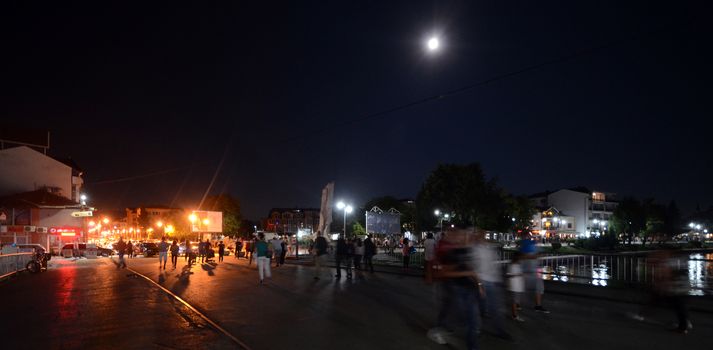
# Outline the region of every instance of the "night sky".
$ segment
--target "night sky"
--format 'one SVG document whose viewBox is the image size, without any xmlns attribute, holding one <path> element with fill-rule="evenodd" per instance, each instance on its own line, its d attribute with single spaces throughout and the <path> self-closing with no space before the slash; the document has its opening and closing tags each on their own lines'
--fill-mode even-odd
<svg viewBox="0 0 713 350">
<path fill-rule="evenodd" d="M 102 1 L 72 5 L 23 1 L 1 4 L 2 123 L 52 130 L 51 154 L 71 157 L 84 168 L 90 204 L 107 210 L 150 203 L 194 207 L 213 181 L 210 193 L 228 192 L 240 198 L 246 218 L 261 219 L 273 207 L 319 207 L 320 190 L 329 181 L 336 181 L 336 196 L 358 205 L 375 196 L 414 197 L 430 171 L 439 163 L 478 162 L 511 193 L 524 194 L 582 185 L 598 190 L 678 202 L 684 212 L 713 204 L 711 134 L 713 63 L 711 9 L 705 2 L 531 1 L 417 1 L 293 2 L 281 6 L 271 2 L 229 2 L 213 7 L 201 1 L 188 5 L 173 3 L 107 4 Z M 435 54 L 427 54 L 423 44 L 432 33 L 440 35 L 444 47 Z M 388 113 L 377 113 L 464 87 L 473 88 Z"/>
</svg>

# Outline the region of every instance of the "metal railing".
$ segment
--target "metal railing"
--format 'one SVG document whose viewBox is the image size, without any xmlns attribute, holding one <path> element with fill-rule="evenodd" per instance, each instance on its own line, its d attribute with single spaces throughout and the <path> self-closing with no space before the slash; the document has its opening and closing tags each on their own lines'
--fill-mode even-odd
<svg viewBox="0 0 713 350">
<path fill-rule="evenodd" d="M 27 263 L 32 260 L 34 253 L 29 252 L 25 253 L 0 254 L 0 279 L 3 279 L 9 277 L 18 272 L 25 270 Z"/>
</svg>

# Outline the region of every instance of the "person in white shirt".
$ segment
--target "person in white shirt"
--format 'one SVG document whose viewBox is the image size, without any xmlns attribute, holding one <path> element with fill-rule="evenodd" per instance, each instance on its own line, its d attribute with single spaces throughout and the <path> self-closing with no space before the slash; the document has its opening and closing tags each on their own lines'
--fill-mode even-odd
<svg viewBox="0 0 713 350">
<path fill-rule="evenodd" d="M 521 322 L 525 321 L 518 315 L 518 310 L 522 295 L 525 291 L 525 280 L 523 274 L 522 267 L 520 263 L 520 254 L 516 253 L 513 257 L 511 263 L 508 267 L 507 273 L 508 281 L 508 290 L 511 298 L 511 313 L 512 319 Z"/>
<path fill-rule="evenodd" d="M 503 315 L 501 311 L 503 289 L 502 286 L 502 277 L 500 267 L 497 262 L 498 258 L 494 250 L 485 239 L 485 231 L 481 229 L 476 229 L 474 234 L 475 240 L 475 245 L 473 251 L 472 265 L 478 278 L 479 288 L 481 294 L 479 300 L 481 310 L 487 310 L 487 313 L 493 321 L 497 336 L 507 339 L 512 338 L 505 329 Z"/>
<path fill-rule="evenodd" d="M 276 263 L 276 267 L 280 267 L 280 258 L 282 251 L 282 241 L 279 236 L 275 236 L 271 242 L 271 243 L 273 247 L 273 256 L 275 259 Z"/>
</svg>

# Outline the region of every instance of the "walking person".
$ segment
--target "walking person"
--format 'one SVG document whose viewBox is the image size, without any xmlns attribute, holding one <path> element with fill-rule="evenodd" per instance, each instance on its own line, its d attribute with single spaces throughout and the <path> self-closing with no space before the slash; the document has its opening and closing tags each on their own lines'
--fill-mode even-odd
<svg viewBox="0 0 713 350">
<path fill-rule="evenodd" d="M 424 274 L 426 283 L 431 284 L 433 281 L 433 275 L 434 263 L 436 256 L 436 242 L 434 238 L 433 233 L 429 232 L 424 243 L 424 254 L 425 264 L 424 268 L 426 273 Z"/>
<path fill-rule="evenodd" d="M 185 243 L 184 256 L 184 261 L 187 261 L 189 257 L 189 255 L 191 251 L 191 245 L 190 240 L 186 239 Z"/>
<path fill-rule="evenodd" d="M 369 270 L 371 274 L 374 272 L 372 259 L 374 255 L 376 255 L 377 248 L 375 244 L 371 239 L 371 235 L 367 235 L 367 237 L 364 242 L 364 260 L 365 264 L 364 268 Z"/>
<path fill-rule="evenodd" d="M 222 262 L 225 252 L 225 244 L 222 242 L 224 241 L 220 241 L 218 245 L 219 249 L 219 262 Z"/>
<path fill-rule="evenodd" d="M 122 237 L 120 237 L 120 238 L 116 245 L 115 249 L 116 249 L 119 256 L 119 261 L 117 267 L 118 268 L 125 268 L 128 266 L 127 265 L 124 259 L 124 254 L 126 253 L 127 247 L 126 243 L 124 242 Z"/>
<path fill-rule="evenodd" d="M 510 298 L 511 310 L 511 316 L 514 321 L 523 322 L 525 321 L 519 316 L 518 311 L 521 301 L 521 297 L 525 290 L 525 283 L 520 262 L 520 253 L 516 252 L 513 257 L 511 262 L 508 267 L 506 276 L 508 277 L 508 290 Z"/>
<path fill-rule="evenodd" d="M 551 312 L 542 306 L 542 297 L 544 293 L 544 283 L 542 279 L 541 271 L 539 269 L 539 263 L 537 257 L 537 248 L 534 241 L 530 239 L 524 239 L 521 244 L 521 264 L 527 292 L 534 293 L 535 297 L 535 311 L 543 313 L 549 313 Z"/>
<path fill-rule="evenodd" d="M 361 262 L 364 255 L 365 249 L 364 245 L 361 239 L 357 239 L 355 242 L 354 251 L 354 258 L 353 256 L 355 270 L 356 269 L 361 271 Z"/>
<path fill-rule="evenodd" d="M 352 272 L 353 260 L 355 249 L 355 244 L 353 239 L 349 239 L 348 241 L 347 239 L 347 252 L 345 262 L 345 264 L 347 272 L 347 279 L 352 279 Z"/>
<path fill-rule="evenodd" d="M 265 238 L 264 233 L 260 232 L 258 235 L 258 238 L 255 243 L 255 251 L 257 254 L 257 265 L 259 276 L 259 283 L 262 284 L 265 277 L 271 278 L 270 264 L 269 251 L 269 244 L 265 242 Z"/>
<path fill-rule="evenodd" d="M 409 245 L 409 239 L 404 237 L 403 242 L 402 252 L 403 260 L 403 266 L 404 270 L 408 269 L 410 261 L 411 249 Z"/>
<path fill-rule="evenodd" d="M 236 259 L 239 259 L 241 254 L 244 252 L 242 252 L 243 248 L 243 240 L 241 236 L 236 243 L 235 256 Z"/>
<path fill-rule="evenodd" d="M 198 248 L 198 256 L 201 260 L 201 263 L 205 262 L 204 261 L 206 252 L 204 242 L 200 240 L 199 239 Z"/>
<path fill-rule="evenodd" d="M 341 264 L 346 261 L 347 256 L 348 252 L 348 248 L 345 240 L 343 236 L 344 235 L 340 235 L 337 241 L 336 248 L 336 254 L 335 258 L 336 262 L 336 272 L 335 277 L 339 279 L 341 276 Z M 350 272 L 350 268 L 347 264 L 346 268 L 349 274 Z"/>
<path fill-rule="evenodd" d="M 159 269 L 161 269 L 162 267 L 162 262 L 163 264 L 163 269 L 165 270 L 167 261 L 168 251 L 169 245 L 166 241 L 166 240 L 165 236 L 161 238 L 161 242 L 158 244 L 159 256 Z"/>
<path fill-rule="evenodd" d="M 281 245 L 282 250 L 281 251 L 279 257 L 280 261 L 280 265 L 284 265 L 285 263 L 286 256 L 288 252 L 288 248 L 286 240 L 287 239 L 288 239 L 286 236 L 285 240 L 282 240 Z"/>
<path fill-rule="evenodd" d="M 321 274 L 321 269 L 327 255 L 327 243 L 326 239 L 322 236 L 321 231 L 317 231 L 317 236 L 311 249 L 312 253 L 314 256 L 315 268 L 315 272 L 314 279 L 319 281 Z"/>
<path fill-rule="evenodd" d="M 250 266 L 253 260 L 253 255 L 255 248 L 255 240 L 254 238 L 247 242 L 246 243 L 246 256 L 249 255 L 249 266 Z"/>
<path fill-rule="evenodd" d="M 441 291 L 440 296 L 440 308 L 437 318 L 437 324 L 427 332 L 427 337 L 438 344 L 447 344 L 447 340 L 444 335 L 452 330 L 452 321 L 450 316 L 453 311 L 458 311 L 466 321 L 466 343 L 469 350 L 478 349 L 477 337 L 478 321 L 476 316 L 477 306 L 475 299 L 477 283 L 477 277 L 471 265 L 472 246 L 467 244 L 467 230 L 461 229 L 452 229 L 442 238 L 437 251 L 437 263 L 441 268 L 436 276 L 440 282 Z"/>
<path fill-rule="evenodd" d="M 280 265 L 280 257 L 282 253 L 283 249 L 282 248 L 282 241 L 279 236 L 275 236 L 271 241 L 273 254 L 275 260 L 276 266 L 277 267 L 281 266 Z"/>
<path fill-rule="evenodd" d="M 501 309 L 503 292 L 501 272 L 499 266 L 496 262 L 498 260 L 497 255 L 494 249 L 485 239 L 485 231 L 481 229 L 476 229 L 474 236 L 475 240 L 472 265 L 478 278 L 480 311 L 486 311 L 493 323 L 496 336 L 506 339 L 512 338 L 505 329 L 504 322 L 503 313 Z"/>
<path fill-rule="evenodd" d="M 175 270 L 177 266 L 177 262 L 179 254 L 179 248 L 178 241 L 176 240 L 175 239 L 170 247 L 172 266 L 174 270 Z"/>
<path fill-rule="evenodd" d="M 130 239 L 127 243 L 127 247 L 126 249 L 128 258 L 132 258 L 134 254 L 134 248 Z"/>
</svg>

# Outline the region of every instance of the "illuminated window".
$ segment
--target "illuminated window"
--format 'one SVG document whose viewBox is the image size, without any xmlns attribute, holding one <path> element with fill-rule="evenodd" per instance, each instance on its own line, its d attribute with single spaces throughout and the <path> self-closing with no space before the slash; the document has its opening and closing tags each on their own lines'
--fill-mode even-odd
<svg viewBox="0 0 713 350">
<path fill-rule="evenodd" d="M 600 192 L 593 192 L 592 195 L 592 199 L 595 201 L 605 201 L 605 194 Z"/>
</svg>

